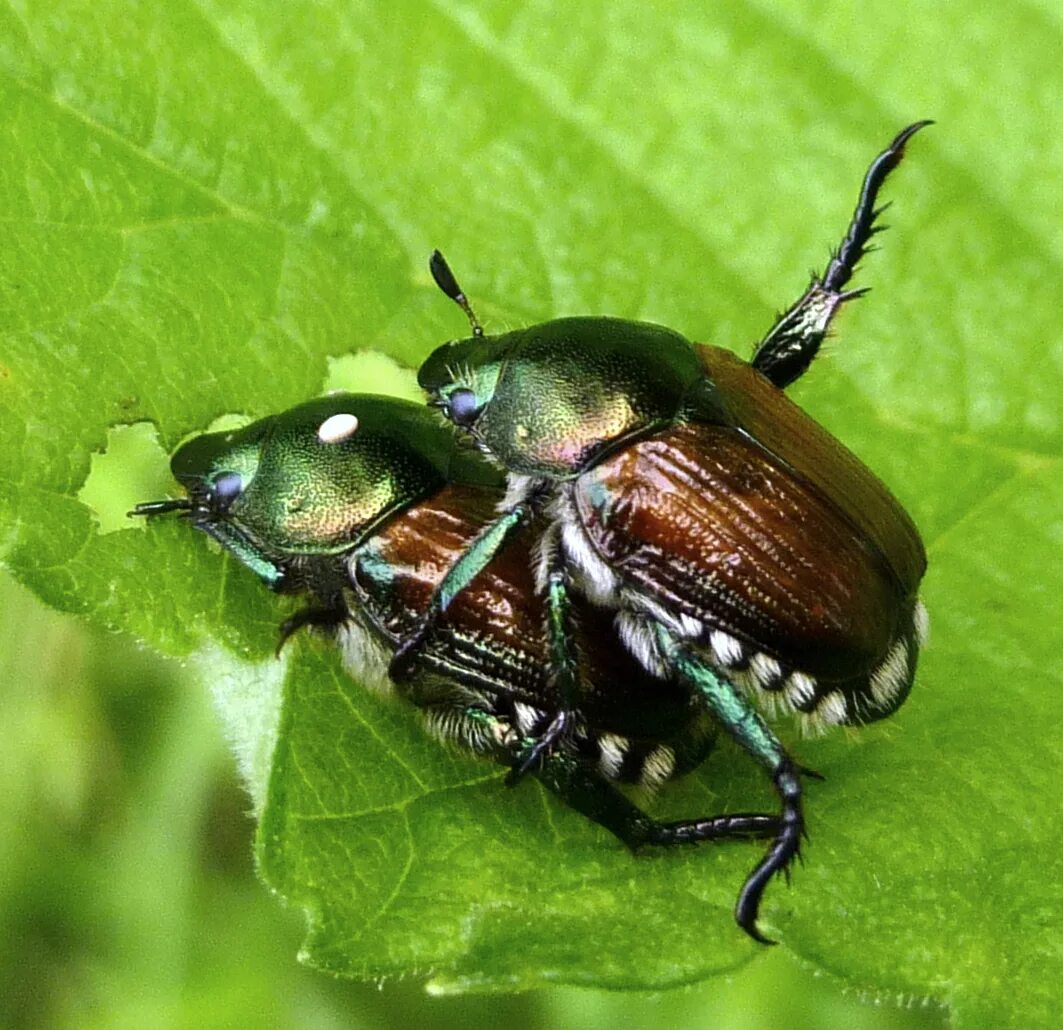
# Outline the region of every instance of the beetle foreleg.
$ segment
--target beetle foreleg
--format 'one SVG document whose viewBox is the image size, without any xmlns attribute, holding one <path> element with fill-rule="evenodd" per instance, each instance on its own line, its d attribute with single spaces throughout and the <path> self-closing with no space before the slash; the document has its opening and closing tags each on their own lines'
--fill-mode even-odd
<svg viewBox="0 0 1063 1030">
<path fill-rule="evenodd" d="M 549 676 L 558 698 L 558 708 L 551 721 L 535 741 L 519 765 L 515 766 L 507 778 L 507 785 L 514 785 L 538 764 L 570 730 L 578 715 L 576 710 L 579 694 L 579 677 L 576 656 L 573 649 L 571 626 L 571 601 L 564 571 L 555 552 L 551 557 L 551 567 L 547 575 L 546 590 L 547 614 L 547 635 L 549 647 Z"/>
<path fill-rule="evenodd" d="M 532 502 L 525 500 L 514 504 L 481 530 L 464 553 L 451 567 L 435 589 L 416 630 L 398 646 L 389 664 L 388 675 L 394 682 L 401 682 L 409 677 L 418 654 L 431 634 L 436 622 L 453 600 L 492 560 L 509 538 L 532 512 Z"/>
<path fill-rule="evenodd" d="M 844 290 L 861 258 L 868 252 L 871 237 L 886 227 L 874 224 L 886 207 L 875 207 L 878 192 L 888 175 L 902 160 L 905 145 L 912 135 L 932 122 L 923 120 L 906 127 L 872 163 L 865 176 L 857 204 L 843 240 L 832 256 L 825 273 L 814 278 L 802 296 L 778 318 L 771 330 L 758 345 L 751 363 L 778 387 L 785 388 L 805 372 L 818 352 L 835 314 L 844 302 L 867 293 L 866 289 Z"/>
<path fill-rule="evenodd" d="M 661 625 L 656 627 L 661 650 L 680 677 L 692 685 L 716 717 L 746 751 L 769 770 L 782 803 L 782 812 L 777 831 L 769 851 L 748 877 L 739 895 L 735 910 L 736 922 L 753 938 L 764 943 L 775 943 L 762 935 L 756 924 L 760 902 L 767 884 L 776 873 L 788 874 L 787 870 L 798 855 L 804 828 L 801 800 L 802 790 L 797 768 L 773 732 L 742 694 L 729 682 L 718 675 L 692 651 Z"/>
<path fill-rule="evenodd" d="M 343 606 L 328 608 L 304 607 L 282 622 L 279 628 L 279 637 L 275 654 L 279 658 L 289 639 L 305 627 L 310 626 L 326 627 L 333 630 L 350 618 L 350 612 Z"/>
</svg>

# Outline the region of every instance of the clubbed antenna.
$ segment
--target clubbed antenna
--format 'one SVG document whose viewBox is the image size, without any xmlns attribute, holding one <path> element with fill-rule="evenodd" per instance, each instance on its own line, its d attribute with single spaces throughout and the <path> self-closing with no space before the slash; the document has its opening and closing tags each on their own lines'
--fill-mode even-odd
<svg viewBox="0 0 1063 1030">
<path fill-rule="evenodd" d="M 434 280 L 439 288 L 451 299 L 461 307 L 469 321 L 474 337 L 483 337 L 483 328 L 476 317 L 466 296 L 458 284 L 448 263 L 439 250 L 434 250 L 430 259 L 429 268 Z"/>
</svg>

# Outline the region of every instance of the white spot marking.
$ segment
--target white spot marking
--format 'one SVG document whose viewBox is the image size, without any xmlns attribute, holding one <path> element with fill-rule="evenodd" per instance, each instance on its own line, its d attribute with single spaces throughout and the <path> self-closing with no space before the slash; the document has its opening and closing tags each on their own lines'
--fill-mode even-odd
<svg viewBox="0 0 1063 1030">
<path fill-rule="evenodd" d="M 514 712 L 519 730 L 525 735 L 529 735 L 533 730 L 542 717 L 543 713 L 539 710 L 531 706 L 521 702 L 514 702 Z"/>
<path fill-rule="evenodd" d="M 836 725 L 846 722 L 847 717 L 847 708 L 844 696 L 839 691 L 832 691 L 824 697 L 818 706 L 815 713 L 825 724 Z"/>
<path fill-rule="evenodd" d="M 752 657 L 750 666 L 751 670 L 759 685 L 763 687 L 778 681 L 781 676 L 781 668 L 777 660 L 762 653 L 757 653 Z"/>
<path fill-rule="evenodd" d="M 907 684 L 909 672 L 908 651 L 905 640 L 900 639 L 893 646 L 883 661 L 874 671 L 871 677 L 871 694 L 875 701 L 882 706 L 888 705 Z"/>
<path fill-rule="evenodd" d="M 506 512 L 516 505 L 523 502 L 540 481 L 534 477 L 512 473 L 507 476 L 505 495 L 495 508 L 500 515 Z"/>
<path fill-rule="evenodd" d="M 429 709 L 424 714 L 425 725 L 434 736 L 445 742 L 453 742 L 459 738 L 460 725 L 457 714 L 451 709 Z"/>
<path fill-rule="evenodd" d="M 669 673 L 662 658 L 655 633 L 642 617 L 630 611 L 622 611 L 617 615 L 615 623 L 620 638 L 625 647 L 650 674 L 661 679 L 669 678 Z"/>
<path fill-rule="evenodd" d="M 541 594 L 546 594 L 550 573 L 556 562 L 559 527 L 556 523 L 551 523 L 539 538 L 537 545 L 533 553 L 533 569 L 535 576 L 536 591 Z"/>
<path fill-rule="evenodd" d="M 653 789 L 659 786 L 672 777 L 675 769 L 676 756 L 672 748 L 661 744 L 648 754 L 644 761 L 641 776 L 641 782 L 646 786 Z"/>
<path fill-rule="evenodd" d="M 600 751 L 599 767 L 602 775 L 609 779 L 616 779 L 620 772 L 623 762 L 624 755 L 628 749 L 630 743 L 626 738 L 606 732 L 598 737 L 598 744 Z"/>
<path fill-rule="evenodd" d="M 654 622 L 665 628 L 670 634 L 683 640 L 699 639 L 704 636 L 705 628 L 701 622 L 683 613 L 674 612 L 666 608 L 652 597 L 639 591 L 630 590 L 623 593 L 622 602 L 625 606 L 638 610 Z"/>
<path fill-rule="evenodd" d="M 917 601 L 913 615 L 913 623 L 916 639 L 919 646 L 924 647 L 929 639 L 930 624 L 929 615 L 926 607 L 922 601 Z"/>
<path fill-rule="evenodd" d="M 710 633 L 710 643 L 717 662 L 726 667 L 739 663 L 742 659 L 744 652 L 741 643 L 734 637 L 724 632 L 717 630 Z"/>
<path fill-rule="evenodd" d="M 556 497 L 550 507 L 549 515 L 553 524 L 561 527 L 560 541 L 566 563 L 576 568 L 579 573 L 581 591 L 591 603 L 598 606 L 614 608 L 619 606 L 618 590 L 620 580 L 609 565 L 605 563 L 592 546 L 580 521 L 576 505 L 572 495 L 574 487 L 567 485 Z"/>
<path fill-rule="evenodd" d="M 353 413 L 342 412 L 332 415 L 319 425 L 317 434 L 320 441 L 326 444 L 333 444 L 341 442 L 349 438 L 357 431 L 359 423 L 357 418 Z"/>
<path fill-rule="evenodd" d="M 814 698 L 816 694 L 816 682 L 814 678 L 803 672 L 795 672 L 787 679 L 786 694 L 787 698 L 794 707 L 798 708 L 803 705 L 808 705 Z"/>
</svg>

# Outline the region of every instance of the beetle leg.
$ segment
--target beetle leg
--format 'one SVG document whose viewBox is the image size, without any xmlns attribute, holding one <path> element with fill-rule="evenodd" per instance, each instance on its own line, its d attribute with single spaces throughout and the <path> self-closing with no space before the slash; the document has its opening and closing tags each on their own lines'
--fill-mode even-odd
<svg viewBox="0 0 1063 1030">
<path fill-rule="evenodd" d="M 644 845 L 666 846 L 707 841 L 775 839 L 779 834 L 780 822 L 777 816 L 759 813 L 737 813 L 676 822 L 658 822 L 652 819 L 583 760 L 569 752 L 554 751 L 547 754 L 533 773 L 541 783 L 567 805 L 611 832 L 634 851 Z M 443 735 L 477 751 L 490 753 L 499 761 L 515 765 L 522 761 L 533 738 L 524 737 L 515 729 L 510 719 L 498 714 L 487 700 L 473 704 L 457 700 L 451 703 L 428 705 L 424 710 L 428 718 Z"/>
<path fill-rule="evenodd" d="M 651 818 L 593 769 L 576 757 L 563 751 L 555 751 L 546 755 L 541 766 L 535 772 L 536 778 L 568 805 L 611 832 L 634 851 L 644 845 L 668 846 L 706 841 L 738 839 L 753 840 L 778 838 L 781 821 L 774 815 L 755 813 L 738 813 L 674 822 L 659 822 Z"/>
<path fill-rule="evenodd" d="M 554 551 L 546 585 L 547 619 L 547 632 L 549 648 L 549 676 L 558 698 L 558 708 L 549 724 L 537 738 L 519 765 L 515 766 L 507 778 L 507 785 L 513 786 L 538 764 L 570 730 L 577 717 L 576 707 L 579 691 L 579 678 L 576 657 L 573 651 L 571 628 L 571 604 L 565 574 Z"/>
<path fill-rule="evenodd" d="M 400 682 L 408 678 L 411 673 L 418 654 L 423 648 L 437 621 L 453 600 L 488 564 L 532 512 L 531 500 L 522 500 L 507 509 L 479 532 L 462 556 L 454 563 L 437 586 L 417 627 L 397 648 L 389 664 L 388 675 L 393 681 Z"/>
<path fill-rule="evenodd" d="M 275 653 L 278 659 L 290 638 L 306 626 L 322 626 L 334 629 L 350 617 L 350 613 L 346 608 L 337 606 L 330 608 L 305 607 L 297 611 L 291 616 L 283 621 L 279 628 L 279 637 Z"/>
<path fill-rule="evenodd" d="M 677 674 L 695 688 L 708 707 L 743 748 L 756 760 L 768 769 L 782 802 L 782 812 L 777 832 L 767 854 L 749 875 L 739 895 L 735 910 L 736 922 L 753 938 L 764 943 L 775 943 L 762 935 L 756 924 L 760 902 L 767 884 L 776 873 L 788 875 L 789 866 L 798 855 L 802 838 L 805 834 L 801 802 L 802 791 L 798 769 L 766 722 L 739 691 L 705 664 L 698 655 L 661 625 L 657 625 L 656 630 L 661 650 Z"/>
<path fill-rule="evenodd" d="M 901 161 L 907 141 L 918 131 L 932 122 L 924 120 L 910 125 L 899 133 L 885 150 L 876 157 L 866 173 L 856 207 L 843 240 L 833 253 L 825 273 L 813 279 L 806 291 L 776 322 L 757 347 L 751 363 L 779 388 L 785 388 L 805 372 L 818 352 L 836 312 L 847 301 L 863 295 L 868 289 L 844 290 L 861 258 L 871 249 L 868 245 L 871 237 L 886 227 L 874 224 L 887 205 L 875 207 L 878 193 L 887 176 Z"/>
</svg>

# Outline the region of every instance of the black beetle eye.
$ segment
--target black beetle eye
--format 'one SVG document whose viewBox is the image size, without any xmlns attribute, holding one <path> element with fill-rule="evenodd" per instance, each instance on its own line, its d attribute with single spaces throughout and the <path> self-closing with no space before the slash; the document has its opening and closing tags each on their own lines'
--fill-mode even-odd
<svg viewBox="0 0 1063 1030">
<path fill-rule="evenodd" d="M 236 472 L 227 472 L 218 476 L 213 483 L 212 496 L 216 507 L 223 512 L 239 497 L 243 489 L 242 477 Z"/>
<path fill-rule="evenodd" d="M 448 416 L 458 426 L 469 426 L 477 419 L 482 409 L 473 390 L 460 388 L 453 391 L 448 397 Z"/>
</svg>

